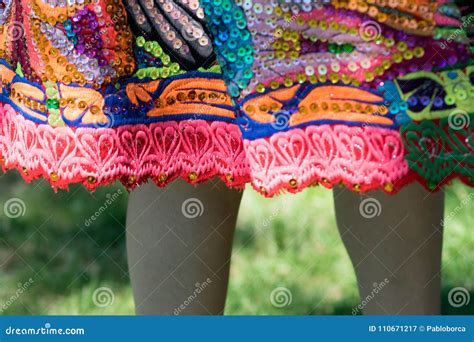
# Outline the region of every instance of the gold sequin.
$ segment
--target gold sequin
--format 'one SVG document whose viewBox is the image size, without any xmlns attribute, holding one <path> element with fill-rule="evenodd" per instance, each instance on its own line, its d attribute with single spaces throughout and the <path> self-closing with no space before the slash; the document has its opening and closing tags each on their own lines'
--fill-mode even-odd
<svg viewBox="0 0 474 342">
<path fill-rule="evenodd" d="M 59 177 L 57 173 L 55 172 L 51 172 L 50 174 L 50 178 L 52 182 L 54 182 L 58 181 Z"/>
<path fill-rule="evenodd" d="M 198 177 L 198 174 L 197 173 L 193 171 L 194 172 L 190 172 L 188 175 L 189 180 L 192 181 L 196 181 Z"/>
<path fill-rule="evenodd" d="M 388 182 L 390 183 L 385 183 L 384 186 L 384 190 L 387 192 L 392 192 L 394 190 L 394 186 L 393 183 L 392 183 Z"/>
</svg>

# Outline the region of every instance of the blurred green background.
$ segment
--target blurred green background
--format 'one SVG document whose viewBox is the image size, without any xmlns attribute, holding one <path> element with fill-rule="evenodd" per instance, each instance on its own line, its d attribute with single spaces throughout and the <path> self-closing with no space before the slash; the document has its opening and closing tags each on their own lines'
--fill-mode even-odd
<svg viewBox="0 0 474 342">
<path fill-rule="evenodd" d="M 23 182 L 15 171 L 0 176 L 0 204 L 2 209 L 13 199 L 20 199 L 24 205 L 16 215 L 12 205 L 13 218 L 6 215 L 4 210 L 0 210 L 0 307 L 7 303 L 3 313 L 8 315 L 31 314 L 133 314 L 133 302 L 127 271 L 124 228 L 127 194 L 120 185 L 98 189 L 94 194 L 77 185 L 55 194 L 47 183 L 41 180 L 28 185 Z M 349 259 L 336 229 L 331 192 L 320 188 L 310 188 L 297 195 L 285 195 L 269 200 L 252 191 L 246 190 L 240 212 L 234 245 L 229 293 L 225 314 L 275 314 L 290 315 L 313 314 L 350 314 L 359 303 L 355 278 Z M 450 220 L 445 228 L 443 259 L 443 289 L 442 298 L 444 314 L 474 314 L 474 203 L 468 203 Z M 453 211 L 462 199 L 470 195 L 469 189 L 456 183 L 447 188 L 446 212 Z M 456 308 L 448 304 L 448 292 L 455 287 L 464 287 L 470 292 L 472 299 L 468 305 Z M 272 305 L 268 295 L 278 286 L 288 288 L 292 294 L 292 304 L 281 308 Z M 106 307 L 99 307 L 93 303 L 93 292 L 100 287 L 109 287 L 114 293 L 114 302 Z M 112 203 L 92 225 L 85 221 L 108 199 L 113 199 Z M 35 281 L 19 295 L 18 290 L 31 277 Z"/>
</svg>

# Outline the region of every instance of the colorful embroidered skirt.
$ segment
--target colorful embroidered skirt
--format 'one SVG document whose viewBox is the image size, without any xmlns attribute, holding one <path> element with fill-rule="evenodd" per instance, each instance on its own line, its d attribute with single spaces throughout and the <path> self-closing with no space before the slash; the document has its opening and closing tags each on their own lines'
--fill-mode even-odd
<svg viewBox="0 0 474 342">
<path fill-rule="evenodd" d="M 0 75 L 2 84 L 0 96 L 0 151 L 3 169 L 17 168 L 27 181 L 44 176 L 57 189 L 79 182 L 91 189 L 120 179 L 130 189 L 149 178 L 161 187 L 179 176 L 194 184 L 218 175 L 228 186 L 241 187 L 247 182 L 264 195 L 271 196 L 282 191 L 297 192 L 310 185 L 332 186 L 341 183 L 357 192 L 379 189 L 392 193 L 416 179 L 432 191 L 456 177 L 474 186 L 474 68 L 472 60 L 472 5 L 445 1 L 327 0 L 299 1 L 199 0 L 87 0 L 78 2 L 62 0 L 0 0 Z M 223 73 L 215 66 L 211 43 L 215 49 Z"/>
<path fill-rule="evenodd" d="M 4 169 L 17 168 L 27 181 L 44 176 L 55 188 L 65 188 L 72 183 L 82 183 L 89 189 L 118 180 L 130 188 L 149 179 L 162 186 L 179 176 L 194 184 L 217 175 L 230 186 L 241 187 L 250 179 L 239 128 L 235 123 L 235 110 L 215 62 L 211 42 L 202 24 L 203 10 L 197 1 L 154 3 L 150 2 L 103 0 L 75 2 L 60 0 L 0 0 L 1 41 L 0 52 L 0 74 L 2 85 L 0 96 L 0 152 Z"/>
<path fill-rule="evenodd" d="M 474 18 L 472 1 L 398 0 L 271 0 L 201 0 L 213 36 L 215 47 L 228 89 L 237 106 L 237 122 L 241 128 L 253 185 L 259 191 L 269 196 L 284 190 L 296 192 L 311 184 L 320 184 L 327 187 L 340 183 L 355 191 L 366 191 L 379 188 L 392 194 L 408 183 L 416 179 L 432 191 L 456 177 L 474 186 L 474 70 L 472 45 Z"/>
</svg>

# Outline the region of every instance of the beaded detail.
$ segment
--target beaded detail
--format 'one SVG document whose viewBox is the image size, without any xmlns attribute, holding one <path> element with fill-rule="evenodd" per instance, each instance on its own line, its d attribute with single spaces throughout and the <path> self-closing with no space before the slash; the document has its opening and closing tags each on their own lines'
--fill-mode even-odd
<svg viewBox="0 0 474 342">
<path fill-rule="evenodd" d="M 396 192 L 401 186 L 415 178 L 432 191 L 455 176 L 472 185 L 472 130 L 470 121 L 474 111 L 474 75 L 472 53 L 472 5 L 442 1 L 426 1 L 402 2 L 337 0 L 317 1 L 203 0 L 218 58 L 223 66 L 224 79 L 237 105 L 237 121 L 242 130 L 255 188 L 267 196 L 286 190 L 296 192 L 315 181 L 330 187 L 340 180 L 353 191 L 366 191 L 376 187 L 389 192 Z M 252 63 L 247 65 L 244 60 L 234 58 L 236 46 L 229 37 L 229 32 L 237 29 L 251 36 L 241 44 L 250 44 Z M 397 157 L 389 162 L 387 140 L 396 145 Z M 453 121 L 466 123 L 458 131 L 452 128 Z M 236 13 L 241 25 L 237 25 L 231 13 Z M 389 167 L 381 172 L 379 163 Z M 249 76 L 244 80 L 242 70 Z M 368 177 L 369 168 L 375 172 Z"/>
<path fill-rule="evenodd" d="M 471 5 L 446 1 L 325 0 L 321 1 L 263 0 L 124 0 L 0 0 L 0 54 L 0 153 L 4 170 L 16 167 L 27 181 L 44 176 L 55 188 L 65 188 L 71 183 L 81 183 L 90 190 L 118 179 L 129 189 L 150 178 L 160 187 L 178 177 L 195 184 L 217 175 L 229 186 L 242 188 L 247 181 L 266 197 L 284 191 L 297 192 L 311 185 L 333 186 L 341 183 L 355 193 L 378 189 L 392 194 L 415 179 L 433 192 L 456 177 L 473 187 L 473 127 L 474 117 Z M 220 66 L 216 66 L 212 43 Z"/>
<path fill-rule="evenodd" d="M 250 179 L 240 131 L 235 123 L 235 109 L 215 62 L 210 40 L 202 25 L 204 13 L 197 0 L 121 2 L 116 0 L 54 1 L 50 0 L 10 1 L 2 8 L 4 0 L 0 0 L 0 125 L 0 151 L 4 170 L 16 167 L 27 181 L 43 176 L 56 188 L 66 188 L 71 183 L 81 183 L 91 190 L 119 179 L 129 189 L 150 178 L 162 187 L 179 176 L 191 183 L 198 183 L 215 176 L 220 177 L 228 186 L 241 188 Z M 19 23 L 22 30 L 16 40 L 7 39 Z"/>
<path fill-rule="evenodd" d="M 210 66 L 214 60 L 211 42 L 209 37 L 203 26 L 204 12 L 200 5 L 198 0 L 175 1 L 165 0 L 158 1 L 148 0 L 124 0 L 130 17 L 130 21 L 137 37 L 143 36 L 149 40 L 155 40 L 155 42 L 149 42 L 148 45 L 156 52 L 157 46 L 161 50 L 174 55 L 175 61 L 189 70 L 196 69 L 201 66 Z M 145 50 L 149 50 L 147 45 L 144 41 Z"/>
<path fill-rule="evenodd" d="M 250 34 L 254 49 L 252 65 L 247 74 L 252 78 L 240 88 L 242 92 L 231 92 L 235 87 L 235 81 L 228 82 L 231 95 L 238 97 L 247 95 L 251 92 L 264 92 L 304 82 L 313 83 L 323 83 L 327 82 L 376 87 L 383 80 L 390 79 L 424 68 L 428 70 L 467 60 L 464 44 L 453 43 L 443 49 L 440 42 L 430 37 L 421 37 L 411 34 L 414 30 L 402 23 L 398 29 L 387 26 L 386 19 L 376 23 L 363 15 L 349 14 L 339 2 L 332 7 L 320 4 L 309 6 L 298 6 L 296 1 L 291 8 L 289 5 L 274 6 L 250 1 L 235 9 L 235 13 L 245 12 L 247 20 L 242 19 L 242 25 Z M 224 80 L 233 79 L 239 67 L 229 50 L 228 45 L 232 42 L 227 35 L 223 38 L 217 34 L 214 39 L 218 55 L 222 57 L 221 65 L 230 64 L 224 72 Z M 234 29 L 234 24 L 230 22 L 226 24 L 221 18 L 223 10 L 213 0 L 203 1 L 211 28 L 220 33 Z M 417 11 L 408 5 L 406 9 L 409 15 L 416 16 Z M 436 10 L 436 6 L 424 9 L 424 12 Z M 426 34 L 431 32 L 428 25 L 422 31 Z M 225 75 L 231 69 L 229 77 Z"/>
<path fill-rule="evenodd" d="M 245 89 L 248 85 L 250 80 L 253 76 L 251 66 L 254 60 L 253 54 L 254 50 L 250 33 L 247 29 L 247 22 L 243 10 L 231 0 L 201 0 L 206 15 L 211 21 L 209 27 L 214 36 L 219 62 L 222 68 L 225 81 L 227 81 L 229 94 L 237 97 L 241 89 Z"/>
<path fill-rule="evenodd" d="M 102 128 L 141 123 L 146 124 L 159 121 L 197 119 L 218 120 L 231 123 L 235 120 L 235 110 L 230 98 L 225 91 L 225 85 L 218 74 L 206 72 L 190 72 L 157 80 L 128 78 L 125 82 L 118 83 L 113 87 L 107 87 L 105 91 L 51 82 L 46 82 L 43 86 L 35 84 L 17 75 L 5 64 L 0 63 L 0 74 L 3 88 L 0 94 L 0 102 L 11 104 L 20 113 L 36 123 L 49 124 L 54 127 L 67 125 L 74 127 L 89 127 Z"/>
<path fill-rule="evenodd" d="M 32 80 L 44 82 L 48 81 L 61 82 L 65 84 L 76 83 L 83 85 L 89 84 L 97 88 L 104 84 L 121 77 L 130 75 L 135 68 L 135 64 L 132 48 L 132 34 L 126 23 L 126 16 L 124 6 L 119 2 L 112 0 L 102 0 L 97 4 L 92 1 L 86 1 L 82 4 L 77 4 L 62 6 L 52 6 L 48 3 L 38 0 L 21 0 L 22 27 L 24 31 L 24 37 L 16 42 L 18 49 L 25 51 L 28 62 L 21 65 L 31 65 L 31 70 L 25 71 L 25 76 Z"/>
<path fill-rule="evenodd" d="M 2 6 L 0 6 L 0 58 L 12 63 L 16 60 L 15 53 L 16 48 L 14 42 L 19 39 L 23 33 L 23 28 L 14 20 L 17 15 L 17 9 L 18 5 L 16 1 L 12 0 L 2 0 Z"/>
<path fill-rule="evenodd" d="M 402 93 L 401 97 L 408 103 L 408 114 L 413 120 L 418 121 L 428 119 L 433 119 L 444 118 L 452 115 L 456 108 L 460 110 L 467 109 L 471 114 L 474 109 L 472 102 L 474 98 L 474 66 L 470 66 L 465 69 L 451 70 L 436 73 L 420 72 L 410 74 L 397 80 L 398 88 Z"/>
</svg>

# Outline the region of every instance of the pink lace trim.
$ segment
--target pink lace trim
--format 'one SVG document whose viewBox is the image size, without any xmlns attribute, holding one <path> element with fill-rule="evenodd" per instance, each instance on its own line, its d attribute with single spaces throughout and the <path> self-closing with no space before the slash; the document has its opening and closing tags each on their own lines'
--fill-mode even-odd
<svg viewBox="0 0 474 342">
<path fill-rule="evenodd" d="M 29 181 L 41 177 L 46 178 L 54 188 L 67 188 L 70 183 L 82 183 L 89 189 L 118 180 L 130 189 L 150 178 L 158 185 L 163 186 L 179 176 L 191 183 L 201 182 L 215 176 L 220 177 L 228 186 L 241 188 L 249 179 L 249 170 L 243 147 L 240 130 L 236 125 L 223 122 L 210 122 L 202 120 L 172 121 L 147 125 L 128 125 L 115 128 L 76 128 L 65 127 L 53 128 L 48 125 L 38 125 L 17 114 L 10 105 L 0 105 L 0 150 L 4 170 L 17 168 L 25 180 Z"/>
<path fill-rule="evenodd" d="M 295 129 L 252 141 L 242 140 L 240 131 L 236 125 L 217 121 L 213 122 L 201 120 L 173 121 L 144 125 L 128 125 L 117 128 L 78 128 L 62 127 L 56 128 L 46 125 L 38 125 L 18 114 L 11 106 L 0 104 L 0 152 L 3 170 L 17 168 L 25 180 L 29 181 L 43 176 L 56 188 L 67 188 L 70 183 L 82 183 L 90 189 L 119 180 L 130 189 L 149 178 L 159 186 L 163 186 L 179 176 L 191 183 L 201 182 L 215 176 L 219 177 L 230 187 L 242 188 L 249 181 L 256 190 L 269 197 L 286 190 L 294 193 L 316 183 L 329 188 L 341 182 L 354 191 L 363 192 L 379 188 L 389 193 L 395 193 L 404 185 L 416 179 L 425 184 L 408 166 L 404 159 L 405 151 L 397 131 L 382 128 L 339 125 L 309 126 L 303 129 Z"/>
<path fill-rule="evenodd" d="M 395 193 L 405 184 L 414 178 L 404 158 L 405 152 L 402 142 L 397 131 L 373 127 L 356 127 L 341 125 L 322 125 L 320 126 L 309 126 L 304 129 L 295 129 L 288 132 L 281 132 L 270 137 L 244 142 L 246 152 L 251 170 L 253 187 L 267 196 L 272 196 L 284 190 L 291 192 L 297 192 L 312 184 L 321 184 L 329 188 L 341 182 L 354 191 L 363 192 L 378 188 L 382 189 L 388 193 Z"/>
</svg>

